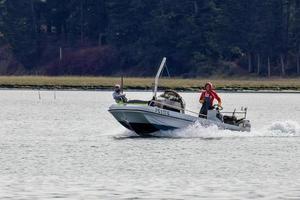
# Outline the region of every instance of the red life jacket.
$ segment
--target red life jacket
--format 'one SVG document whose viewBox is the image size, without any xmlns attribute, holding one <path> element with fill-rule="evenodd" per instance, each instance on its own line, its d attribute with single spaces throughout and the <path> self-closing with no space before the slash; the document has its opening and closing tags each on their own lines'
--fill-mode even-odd
<svg viewBox="0 0 300 200">
<path fill-rule="evenodd" d="M 213 103 L 215 99 L 220 103 L 221 103 L 221 99 L 218 95 L 214 90 L 209 91 L 203 90 L 205 91 L 202 91 L 200 98 L 200 100 L 205 100 L 206 97 L 209 97 L 210 99 L 210 106 L 213 106 Z"/>
</svg>

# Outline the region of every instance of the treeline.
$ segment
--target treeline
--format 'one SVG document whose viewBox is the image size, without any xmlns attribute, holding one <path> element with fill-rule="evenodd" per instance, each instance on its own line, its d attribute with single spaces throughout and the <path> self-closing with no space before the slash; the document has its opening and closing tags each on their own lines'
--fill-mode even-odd
<svg viewBox="0 0 300 200">
<path fill-rule="evenodd" d="M 0 74 L 21 74 L 74 75 L 116 75 L 120 74 L 131 75 L 153 75 L 160 60 L 164 56 L 168 57 L 169 70 L 172 75 L 187 77 L 209 75 L 256 74 L 262 76 L 291 76 L 300 74 L 300 0 L 169 0 L 0 0 Z"/>
</svg>

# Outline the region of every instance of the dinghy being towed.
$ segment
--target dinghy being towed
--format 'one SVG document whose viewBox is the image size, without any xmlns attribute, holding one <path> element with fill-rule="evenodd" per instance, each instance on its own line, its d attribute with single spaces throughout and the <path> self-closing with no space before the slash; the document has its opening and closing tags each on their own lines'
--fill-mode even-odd
<svg viewBox="0 0 300 200">
<path fill-rule="evenodd" d="M 158 131 L 164 131 L 184 128 L 197 122 L 204 126 L 216 125 L 221 129 L 227 129 L 235 131 L 250 131 L 251 127 L 249 120 L 246 121 L 247 109 L 244 109 L 240 112 L 222 113 L 217 105 L 214 110 L 209 110 L 207 116 L 202 116 L 198 117 L 198 113 L 193 112 L 186 109 L 184 100 L 178 93 L 172 90 L 166 90 L 163 94 L 158 97 L 157 96 L 158 81 L 163 68 L 165 67 L 166 58 L 164 58 L 157 73 L 155 80 L 154 95 L 152 101 L 142 101 L 136 100 L 115 104 L 109 107 L 109 111 L 120 124 L 142 136 L 151 136 L 151 133 Z M 235 115 L 240 114 L 244 115 L 243 117 L 238 119 Z M 230 114 L 229 116 L 224 115 L 226 114 Z"/>
</svg>

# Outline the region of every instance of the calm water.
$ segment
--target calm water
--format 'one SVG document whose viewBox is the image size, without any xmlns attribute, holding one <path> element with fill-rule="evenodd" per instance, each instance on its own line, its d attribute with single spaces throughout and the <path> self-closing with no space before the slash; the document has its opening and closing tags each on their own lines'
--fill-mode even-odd
<svg viewBox="0 0 300 200">
<path fill-rule="evenodd" d="M 118 124 L 107 111 L 112 101 L 110 92 L 76 92 L 62 91 L 56 92 L 56 100 L 52 91 L 41 91 L 41 100 L 39 100 L 37 91 L 7 91 L 0 91 L 0 199 L 165 199 L 300 199 L 300 94 L 221 94 L 226 110 L 231 110 L 235 107 L 249 106 L 248 118 L 252 121 L 253 131 L 249 134 L 220 131 L 213 127 L 203 128 L 196 124 L 183 130 L 159 134 L 164 138 L 148 139 L 133 137 L 134 134 L 127 131 Z M 184 93 L 184 97 L 187 101 L 187 107 L 192 110 L 199 110 L 197 93 Z M 128 97 L 150 99 L 152 93 L 128 93 Z"/>
</svg>

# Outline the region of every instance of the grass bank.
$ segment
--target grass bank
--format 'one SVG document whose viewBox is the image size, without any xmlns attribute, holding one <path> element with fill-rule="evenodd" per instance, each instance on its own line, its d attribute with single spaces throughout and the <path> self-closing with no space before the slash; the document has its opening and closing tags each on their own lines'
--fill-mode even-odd
<svg viewBox="0 0 300 200">
<path fill-rule="evenodd" d="M 230 78 L 221 79 L 217 78 L 207 79 L 197 78 L 199 79 L 186 79 L 174 78 L 172 79 L 160 79 L 160 88 L 166 89 L 165 88 L 188 91 L 198 91 L 206 82 L 211 81 L 215 85 L 216 89 L 221 90 L 233 91 L 240 90 L 274 90 L 278 91 L 283 90 L 295 90 L 300 91 L 300 78 L 294 78 L 290 79 L 284 78 L 275 78 L 271 79 L 261 78 L 251 78 L 247 79 L 243 78 L 228 79 Z M 80 89 L 84 90 L 91 89 L 110 89 L 115 84 L 121 82 L 119 77 L 63 77 L 30 76 L 0 76 L 0 88 L 47 89 Z M 124 85 L 125 89 L 133 89 L 148 90 L 152 88 L 153 78 L 124 78 Z"/>
</svg>

